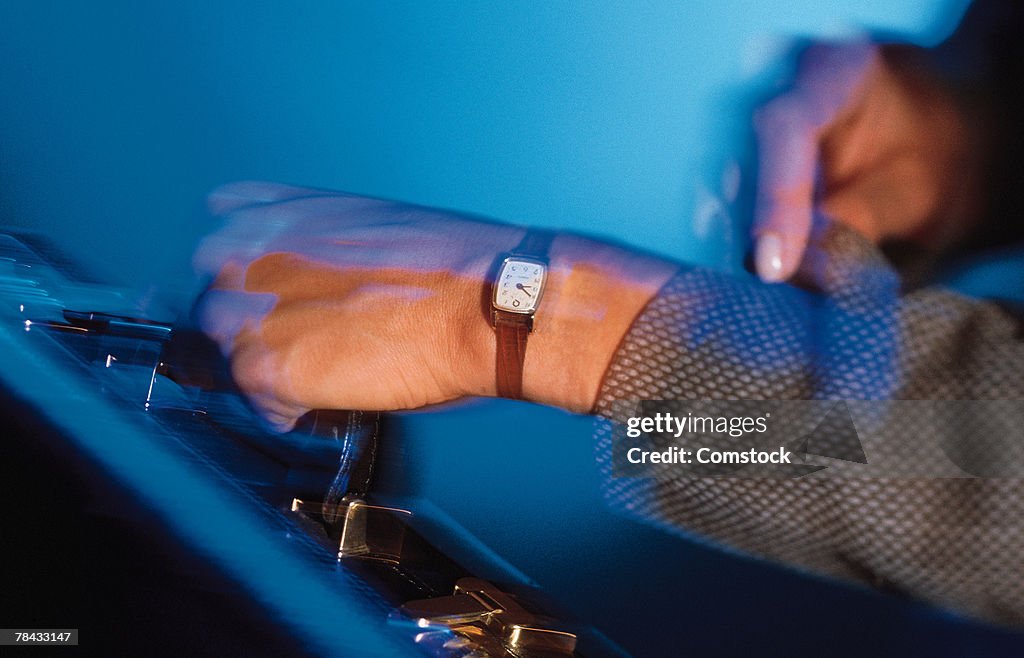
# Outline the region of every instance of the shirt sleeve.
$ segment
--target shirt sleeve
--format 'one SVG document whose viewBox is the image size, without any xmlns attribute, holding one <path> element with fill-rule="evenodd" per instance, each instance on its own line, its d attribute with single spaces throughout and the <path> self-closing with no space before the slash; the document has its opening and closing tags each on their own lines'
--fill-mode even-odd
<svg viewBox="0 0 1024 658">
<path fill-rule="evenodd" d="M 800 286 L 770 285 L 696 268 L 677 273 L 636 319 L 606 373 L 595 411 L 608 420 L 599 424 L 596 449 L 606 476 L 606 495 L 614 507 L 735 550 L 819 574 L 893 590 L 986 619 L 1013 624 L 1024 624 L 1024 479 L 1024 404 L 1024 325 L 1014 311 L 933 287 L 902 293 L 899 278 L 872 245 L 835 226 L 814 241 L 799 275 Z M 802 478 L 673 476 L 669 468 L 652 477 L 616 477 L 613 467 L 614 438 L 638 400 L 775 400 L 922 401 L 893 406 L 879 423 L 858 423 L 868 465 L 818 460 L 829 467 Z M 949 460 L 950 446 L 980 445 L 993 438 L 1006 463 L 1022 466 L 993 476 L 982 468 L 980 476 L 954 454 L 955 467 L 943 469 L 936 458 Z M 966 409 L 970 422 L 949 415 Z"/>
</svg>

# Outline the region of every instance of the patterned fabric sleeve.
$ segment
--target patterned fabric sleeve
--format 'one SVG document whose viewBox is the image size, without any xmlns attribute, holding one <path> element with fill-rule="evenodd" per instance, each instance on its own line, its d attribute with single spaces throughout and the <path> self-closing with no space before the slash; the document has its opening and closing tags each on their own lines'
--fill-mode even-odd
<svg viewBox="0 0 1024 658">
<path fill-rule="evenodd" d="M 606 374 L 596 411 L 611 422 L 599 423 L 597 451 L 606 473 L 606 493 L 613 506 L 730 548 L 820 574 L 890 589 L 997 622 L 1024 625 L 1024 479 L 1014 473 L 979 478 L 963 470 L 944 471 L 934 460 L 944 432 L 963 445 L 964 428 L 942 416 L 960 400 L 998 400 L 971 421 L 969 437 L 996 437 L 1008 461 L 1023 464 L 1024 345 L 1021 320 L 1001 307 L 932 287 L 902 295 L 898 276 L 874 248 L 851 233 L 833 227 L 815 242 L 801 270 L 801 286 L 767 285 L 700 269 L 677 273 L 635 321 Z M 615 477 L 612 466 L 613 436 L 623 421 L 622 403 L 648 399 L 807 400 L 948 400 L 921 404 L 919 414 L 893 413 L 861 434 L 869 466 L 833 463 L 824 471 L 800 478 L 715 477 Z"/>
</svg>

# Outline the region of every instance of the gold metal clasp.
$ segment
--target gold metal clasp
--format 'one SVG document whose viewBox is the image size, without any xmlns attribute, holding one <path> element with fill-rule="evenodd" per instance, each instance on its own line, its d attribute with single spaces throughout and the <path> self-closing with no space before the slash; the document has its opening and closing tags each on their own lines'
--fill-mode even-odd
<svg viewBox="0 0 1024 658">
<path fill-rule="evenodd" d="M 340 538 L 337 553 L 338 558 L 358 558 L 385 562 L 396 565 L 400 562 L 406 531 L 405 520 L 412 516 L 410 511 L 398 508 L 371 505 L 360 499 L 344 499 L 340 505 L 328 509 L 321 503 L 311 503 L 295 498 L 292 503 L 291 512 L 301 512 L 312 517 L 326 517 L 325 512 L 331 512 L 332 517 L 338 513 L 342 513 Z"/>
<path fill-rule="evenodd" d="M 468 577 L 457 580 L 453 595 L 412 601 L 402 606 L 401 613 L 423 628 L 442 626 L 476 644 L 487 655 L 510 655 L 521 658 L 564 656 L 574 656 L 577 639 L 574 634 L 549 628 L 542 624 L 540 619 L 525 609 L 511 596 L 487 581 L 477 578 Z"/>
<path fill-rule="evenodd" d="M 463 576 L 456 581 L 452 595 L 409 601 L 395 613 L 395 618 L 413 622 L 415 629 L 415 641 L 426 649 L 438 649 L 437 655 L 451 655 L 457 649 L 459 655 L 501 658 L 563 658 L 574 655 L 577 639 L 575 634 L 553 628 L 552 620 L 538 616 L 524 608 L 515 598 L 486 580 Z M 406 525 L 412 514 L 408 510 L 369 504 L 358 498 L 345 498 L 337 505 L 307 502 L 297 498 L 292 500 L 291 511 L 325 524 L 330 537 L 336 538 L 338 559 L 364 560 L 404 569 L 403 554 L 412 554 L 415 563 L 422 540 Z M 437 587 L 426 590 L 436 592 Z"/>
</svg>

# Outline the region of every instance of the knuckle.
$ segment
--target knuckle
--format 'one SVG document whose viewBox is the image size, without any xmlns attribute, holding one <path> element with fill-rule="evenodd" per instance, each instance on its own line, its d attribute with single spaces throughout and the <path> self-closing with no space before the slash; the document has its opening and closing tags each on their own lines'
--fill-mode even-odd
<svg viewBox="0 0 1024 658">
<path fill-rule="evenodd" d="M 309 399 L 309 392 L 305 388 L 305 380 L 300 374 L 296 360 L 286 353 L 279 354 L 275 360 L 276 364 L 275 375 L 272 382 L 267 382 L 276 399 L 291 405 L 297 405 L 302 401 Z"/>
<path fill-rule="evenodd" d="M 230 365 L 232 377 L 241 390 L 248 394 L 274 394 L 274 383 L 276 379 L 272 366 L 273 358 L 263 349 L 250 347 L 236 351 L 232 356 Z"/>
</svg>

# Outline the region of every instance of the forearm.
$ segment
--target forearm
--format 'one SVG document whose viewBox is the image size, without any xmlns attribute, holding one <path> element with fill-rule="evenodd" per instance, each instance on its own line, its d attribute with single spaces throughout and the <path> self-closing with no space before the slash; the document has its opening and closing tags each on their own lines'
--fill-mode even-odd
<svg viewBox="0 0 1024 658">
<path fill-rule="evenodd" d="M 989 437 L 1000 437 L 999 466 L 1020 462 L 1020 452 L 1007 437 L 1019 436 L 1014 414 L 976 414 L 970 431 L 948 421 L 951 403 L 907 402 L 891 406 L 864 402 L 871 411 L 883 410 L 882 423 L 864 424 L 851 404 L 868 464 L 819 459 L 828 469 L 796 479 L 693 477 L 668 470 L 651 479 L 610 478 L 606 484 L 613 504 L 733 548 L 829 576 L 897 589 L 926 600 L 1004 622 L 1024 624 L 1024 596 L 1003 575 L 1023 569 L 1024 541 L 1018 528 L 1024 489 L 1019 478 L 974 477 L 950 460 L 959 445 L 973 455 Z M 850 289 L 853 277 L 826 275 L 829 294 L 815 295 L 787 286 L 762 286 L 701 269 L 676 274 L 636 321 L 614 359 L 598 399 L 598 412 L 619 422 L 618 411 L 644 399 L 760 399 L 917 400 L 1024 399 L 1024 351 L 1019 336 L 1021 321 L 995 306 L 939 290 L 924 290 L 902 298 L 877 275 Z M 613 451 L 612 424 L 599 432 L 600 451 Z M 941 472 L 929 469 L 940 463 L 950 468 Z"/>
</svg>

